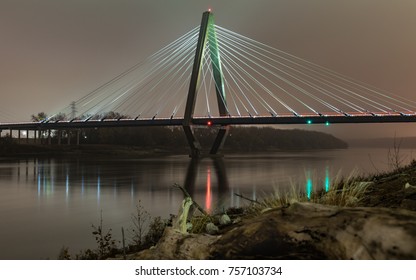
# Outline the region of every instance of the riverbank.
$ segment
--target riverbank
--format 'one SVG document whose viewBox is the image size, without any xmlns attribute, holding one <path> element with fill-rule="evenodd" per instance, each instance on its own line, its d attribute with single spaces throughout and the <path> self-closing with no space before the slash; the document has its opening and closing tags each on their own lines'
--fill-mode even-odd
<svg viewBox="0 0 416 280">
<path fill-rule="evenodd" d="M 140 127 L 132 128 L 117 128 L 87 129 L 82 131 L 82 137 L 78 140 L 80 145 L 75 145 L 78 139 L 70 139 L 71 145 L 67 145 L 68 139 L 62 140 L 60 146 L 56 135 L 48 139 L 42 139 L 42 144 L 34 144 L 33 139 L 21 139 L 21 145 L 16 138 L 4 137 L 0 138 L 0 157 L 48 156 L 63 156 L 102 155 L 106 156 L 113 155 L 123 157 L 135 157 L 157 155 L 188 154 L 190 149 L 182 128 L 153 127 L 146 128 Z M 223 153 L 237 153 L 306 150 L 341 149 L 347 149 L 349 144 L 329 134 L 313 131 L 294 129 L 288 130 L 276 129 L 269 127 L 231 127 L 226 141 L 223 148 Z M 201 154 L 208 154 L 217 134 L 217 128 L 204 129 L 195 127 L 195 134 L 202 147 Z"/>
<path fill-rule="evenodd" d="M 185 150 L 170 150 L 155 148 L 144 149 L 140 147 L 132 146 L 110 145 L 91 144 L 77 145 L 56 145 L 22 144 L 9 144 L 7 145 L 0 146 L 0 157 L 15 158 L 38 157 L 88 157 L 92 155 L 100 157 L 110 157 L 112 156 L 120 158 L 139 158 L 163 155 L 171 155 L 177 153 L 186 153 Z"/>
<path fill-rule="evenodd" d="M 327 194 L 317 193 L 309 201 L 306 197 L 297 195 L 287 196 L 276 195 L 267 201 L 260 202 L 252 201 L 252 205 L 237 215 L 231 215 L 229 224 L 220 223 L 220 216 L 210 218 L 206 220 L 219 222 L 217 230 L 209 233 L 195 233 L 181 232 L 179 227 L 167 227 L 157 245 L 149 249 L 126 256 L 127 259 L 416 259 L 416 162 L 414 161 L 409 165 L 386 173 L 374 175 L 363 178 L 349 178 L 338 181 Z"/>
<path fill-rule="evenodd" d="M 123 158 L 145 158 L 176 155 L 189 155 L 189 149 L 183 148 L 174 148 L 170 149 L 161 147 L 150 147 L 146 148 L 135 146 L 111 145 L 97 144 L 69 145 L 56 145 L 22 144 L 9 144 L 7 145 L 0 145 L 0 158 L 27 158 L 31 157 L 42 158 L 58 157 L 75 158 L 87 158 L 92 156 L 96 157 L 107 158 L 113 157 L 118 159 Z M 255 154 L 260 152 L 265 153 L 288 152 L 313 151 L 328 150 L 335 149 L 337 148 L 312 148 L 304 150 L 300 149 L 282 149 L 270 148 L 262 150 L 249 150 L 232 149 L 228 148 L 221 151 L 221 155 L 248 154 Z M 342 149 L 346 149 L 344 146 Z"/>
</svg>

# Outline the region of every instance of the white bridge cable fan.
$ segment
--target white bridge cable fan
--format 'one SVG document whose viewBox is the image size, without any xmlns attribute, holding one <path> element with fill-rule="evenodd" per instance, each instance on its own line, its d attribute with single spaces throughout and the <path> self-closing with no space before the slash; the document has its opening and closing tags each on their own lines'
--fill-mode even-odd
<svg viewBox="0 0 416 280">
<path fill-rule="evenodd" d="M 247 104 L 254 104 L 260 115 L 274 114 L 278 115 L 293 114 L 370 114 L 413 114 L 416 109 L 416 103 L 396 95 L 390 94 L 369 85 L 292 55 L 216 25 L 216 31 L 222 62 L 228 70 L 224 72 L 224 76 L 231 75 L 236 78 L 228 79 L 230 87 L 240 90 L 241 84 L 246 85 L 245 89 L 244 98 L 250 98 L 250 101 L 242 99 Z"/>
<path fill-rule="evenodd" d="M 366 115 L 415 114 L 416 102 L 404 98 L 384 91 L 288 53 L 215 25 L 207 34 L 207 38 L 202 57 L 194 113 L 194 117 L 219 117 L 219 102 L 226 110 L 226 114 L 231 117 L 256 116 L 267 116 L 276 117 L 283 116 L 320 115 L 335 116 Z M 98 120 L 124 118 L 172 118 L 183 118 L 199 32 L 198 26 L 160 50 L 142 62 L 137 64 L 59 112 L 52 115 L 49 120 L 57 120 L 74 118 L 80 120 Z M 214 80 L 214 72 L 221 73 L 222 84 L 218 84 L 218 76 Z"/>
<path fill-rule="evenodd" d="M 184 111 L 184 101 L 186 97 L 198 35 L 199 28 L 198 26 L 143 61 L 135 65 L 83 97 L 51 116 L 49 120 L 64 119 L 70 120 L 71 112 L 76 108 L 76 120 L 93 120 L 123 118 L 152 118 L 156 116 L 160 117 L 169 118 Z"/>
</svg>

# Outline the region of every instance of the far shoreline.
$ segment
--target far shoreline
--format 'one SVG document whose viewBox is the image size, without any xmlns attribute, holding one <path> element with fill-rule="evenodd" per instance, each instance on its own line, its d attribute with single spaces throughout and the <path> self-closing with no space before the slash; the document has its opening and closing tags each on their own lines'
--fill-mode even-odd
<svg viewBox="0 0 416 280">
<path fill-rule="evenodd" d="M 20 158 L 43 157 L 87 157 L 92 155 L 102 157 L 135 158 L 146 158 L 172 156 L 189 156 L 189 150 L 184 148 L 180 148 L 142 147 L 126 145 L 89 144 L 73 145 L 58 145 L 54 144 L 50 145 L 40 144 L 6 144 L 5 149 L 0 149 L 0 158 Z M 244 154 L 251 155 L 261 153 L 301 152 L 310 151 L 345 150 L 349 147 L 332 147 L 330 148 L 318 148 L 296 149 L 282 149 L 272 148 L 252 150 L 234 149 L 223 149 L 218 155 L 210 156 L 207 151 L 201 154 L 201 158 L 212 157 L 226 157 L 227 155 Z"/>
</svg>

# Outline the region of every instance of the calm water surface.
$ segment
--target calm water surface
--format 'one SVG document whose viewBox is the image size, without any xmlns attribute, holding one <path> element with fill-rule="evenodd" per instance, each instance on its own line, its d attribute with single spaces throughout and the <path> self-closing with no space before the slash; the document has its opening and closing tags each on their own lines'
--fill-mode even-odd
<svg viewBox="0 0 416 280">
<path fill-rule="evenodd" d="M 214 213 L 228 207 L 245 205 L 248 203 L 233 194 L 237 193 L 253 199 L 260 199 L 270 193 L 279 190 L 285 191 L 290 185 L 295 185 L 306 193 L 323 188 L 328 189 L 332 180 L 339 174 L 348 175 L 354 170 L 364 174 L 388 169 L 387 149 L 349 149 L 343 150 L 300 152 L 281 152 L 269 154 L 229 155 L 220 160 L 204 159 L 197 162 L 191 160 L 186 156 L 174 156 L 145 159 L 121 159 L 107 158 L 65 159 L 61 158 L 39 159 L 33 158 L 12 160 L 0 158 L 0 259 L 56 259 L 62 246 L 68 246 L 71 254 L 78 253 L 81 249 L 95 248 L 91 225 L 98 225 L 102 211 L 105 228 L 111 228 L 116 239 L 121 241 L 121 227 L 127 229 L 131 227 L 130 217 L 140 200 L 143 207 L 153 216 L 167 217 L 171 214 L 177 213 L 183 197 L 181 191 L 171 187 L 175 183 L 185 186 L 196 201 L 208 211 Z M 402 150 L 405 160 L 410 160 L 412 151 Z"/>
</svg>

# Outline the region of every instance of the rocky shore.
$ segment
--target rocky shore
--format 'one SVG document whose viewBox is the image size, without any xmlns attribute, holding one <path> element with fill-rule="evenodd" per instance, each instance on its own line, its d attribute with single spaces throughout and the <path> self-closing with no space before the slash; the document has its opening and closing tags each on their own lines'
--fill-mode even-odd
<svg viewBox="0 0 416 280">
<path fill-rule="evenodd" d="M 294 203 L 289 206 L 271 209 L 255 217 L 245 218 L 235 224 L 221 230 L 217 235 L 201 234 L 184 234 L 171 227 L 166 228 L 163 236 L 157 245 L 149 249 L 128 256 L 129 259 L 345 259 L 416 259 L 416 212 L 401 209 L 371 208 L 360 207 L 354 208 L 343 208 L 310 203 Z"/>
<path fill-rule="evenodd" d="M 302 201 L 283 201 L 280 206 L 267 207 L 266 203 L 255 211 L 245 211 L 244 214 L 231 215 L 229 224 L 218 224 L 218 231 L 209 234 L 205 232 L 196 234 L 187 232 L 175 226 L 166 228 L 162 237 L 156 245 L 140 252 L 128 255 L 126 259 L 345 259 L 416 259 L 416 163 L 412 162 L 409 166 L 397 169 L 393 172 L 367 177 L 365 182 L 342 182 L 326 195 L 316 195 L 314 202 Z"/>
</svg>

